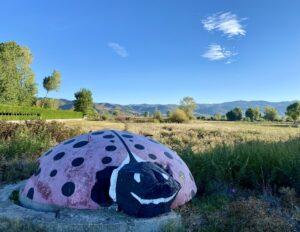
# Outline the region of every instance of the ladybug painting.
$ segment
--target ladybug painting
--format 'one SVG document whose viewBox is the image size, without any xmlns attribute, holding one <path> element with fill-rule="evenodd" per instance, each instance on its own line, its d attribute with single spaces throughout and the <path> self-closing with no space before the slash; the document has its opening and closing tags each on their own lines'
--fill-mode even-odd
<svg viewBox="0 0 300 232">
<path fill-rule="evenodd" d="M 110 206 L 115 202 L 120 210 L 133 217 L 151 217 L 168 212 L 173 208 L 184 204 L 194 196 L 197 190 L 193 177 L 184 161 L 172 150 L 152 139 L 125 131 L 107 130 L 102 130 L 81 135 L 65 141 L 48 151 L 39 158 L 39 167 L 35 174 L 29 179 L 21 193 L 21 198 L 26 199 L 26 205 L 35 204 L 44 205 L 56 208 L 97 209 Z"/>
</svg>

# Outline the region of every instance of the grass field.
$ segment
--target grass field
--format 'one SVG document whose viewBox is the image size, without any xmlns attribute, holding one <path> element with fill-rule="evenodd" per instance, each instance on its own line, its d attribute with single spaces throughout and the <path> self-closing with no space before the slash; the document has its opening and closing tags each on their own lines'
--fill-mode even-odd
<svg viewBox="0 0 300 232">
<path fill-rule="evenodd" d="M 197 121 L 188 124 L 146 123 L 124 123 L 100 121 L 69 121 L 64 124 L 39 122 L 20 125 L 5 123 L 0 124 L 0 179 L 2 183 L 13 182 L 26 178 L 32 174 L 36 167 L 35 159 L 51 146 L 77 134 L 93 130 L 108 129 L 126 130 L 152 137 L 167 145 L 178 152 L 188 165 L 195 178 L 198 189 L 197 196 L 188 204 L 178 209 L 184 220 L 183 231 L 296 231 L 300 229 L 300 210 L 299 198 L 300 190 L 300 128 L 296 128 L 289 124 L 275 123 L 225 122 Z M 171 226 L 165 230 L 173 231 Z"/>
</svg>

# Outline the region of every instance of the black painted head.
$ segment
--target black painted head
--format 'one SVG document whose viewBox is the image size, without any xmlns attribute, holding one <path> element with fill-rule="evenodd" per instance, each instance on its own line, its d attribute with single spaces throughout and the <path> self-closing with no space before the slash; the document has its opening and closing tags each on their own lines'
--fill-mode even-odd
<svg viewBox="0 0 300 232">
<path fill-rule="evenodd" d="M 132 216 L 139 217 L 153 217 L 170 211 L 170 207 L 180 189 L 180 184 L 162 168 L 154 163 L 145 161 L 134 155 L 130 154 L 120 167 L 112 173 L 110 195 L 117 203 L 119 208 L 126 213 Z"/>
</svg>

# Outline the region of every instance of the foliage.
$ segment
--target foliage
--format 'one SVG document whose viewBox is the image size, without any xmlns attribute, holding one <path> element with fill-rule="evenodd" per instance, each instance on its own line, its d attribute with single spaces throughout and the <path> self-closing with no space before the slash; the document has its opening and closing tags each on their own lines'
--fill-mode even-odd
<svg viewBox="0 0 300 232">
<path fill-rule="evenodd" d="M 254 108 L 248 108 L 245 113 L 245 116 L 249 118 L 251 121 L 255 121 L 259 120 L 260 116 L 260 111 L 258 107 Z"/>
<path fill-rule="evenodd" d="M 188 119 L 193 119 L 194 117 L 194 112 L 197 106 L 196 102 L 195 101 L 192 97 L 185 97 L 180 101 L 180 104 L 179 108 L 184 111 L 185 111 L 186 115 L 190 118 Z"/>
<path fill-rule="evenodd" d="M 116 106 L 113 111 L 113 115 L 116 116 L 120 116 L 122 113 L 121 107 L 120 106 Z"/>
<path fill-rule="evenodd" d="M 294 123 L 295 122 L 299 119 L 300 115 L 300 102 L 296 102 L 292 104 L 287 107 L 286 115 L 293 119 Z"/>
<path fill-rule="evenodd" d="M 275 108 L 271 107 L 265 107 L 264 114 L 264 118 L 269 121 L 275 121 L 279 119 L 279 116 L 278 112 Z"/>
<path fill-rule="evenodd" d="M 189 121 L 189 117 L 185 114 L 187 113 L 181 109 L 178 108 L 176 109 L 172 112 L 171 113 L 169 119 L 170 123 L 171 122 L 181 123 Z"/>
<path fill-rule="evenodd" d="M 35 100 L 35 96 L 37 92 L 37 89 L 34 77 L 34 74 L 30 67 L 32 60 L 32 55 L 29 49 L 21 46 L 14 42 L 8 42 L 4 43 L 0 43 L 0 104 L 11 104 L 29 106 L 33 104 Z"/>
<path fill-rule="evenodd" d="M 92 108 L 87 112 L 87 116 L 86 114 L 88 120 L 92 120 L 96 121 L 100 119 L 100 116 L 98 112 L 93 108 Z"/>
<path fill-rule="evenodd" d="M 0 120 L 21 120 L 42 119 L 59 119 L 78 118 L 82 118 L 82 113 L 73 111 L 71 110 L 60 110 L 46 109 L 39 107 L 26 107 L 18 106 L 0 105 Z"/>
<path fill-rule="evenodd" d="M 76 100 L 74 101 L 74 105 L 75 111 L 83 112 L 83 114 L 87 115 L 87 114 L 93 107 L 93 103 L 92 92 L 89 90 L 84 88 L 79 91 L 75 93 L 75 96 Z"/>
<path fill-rule="evenodd" d="M 144 117 L 149 117 L 149 112 L 147 111 L 146 110 L 143 114 Z"/>
<path fill-rule="evenodd" d="M 157 120 L 158 122 L 162 122 L 163 121 L 163 117 L 160 111 L 158 110 L 156 110 L 153 115 L 153 119 Z"/>
<path fill-rule="evenodd" d="M 238 121 L 242 119 L 242 110 L 239 108 L 234 108 L 234 109 L 226 113 L 227 120 L 232 121 Z"/>
<path fill-rule="evenodd" d="M 41 107 L 48 109 L 58 109 L 59 107 L 59 101 L 57 99 L 47 98 L 42 98 L 44 99 L 40 99 L 36 101 L 36 106 Z"/>
<path fill-rule="evenodd" d="M 47 93 L 47 95 L 49 91 L 53 91 L 56 90 L 56 91 L 60 88 L 61 80 L 61 74 L 57 71 L 55 69 L 51 75 L 44 78 L 43 81 L 43 86 Z"/>
</svg>

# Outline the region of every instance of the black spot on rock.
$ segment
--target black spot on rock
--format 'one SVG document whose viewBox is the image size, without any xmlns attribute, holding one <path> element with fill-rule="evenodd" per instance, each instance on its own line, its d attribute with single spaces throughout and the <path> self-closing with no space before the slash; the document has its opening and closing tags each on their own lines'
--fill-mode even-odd
<svg viewBox="0 0 300 232">
<path fill-rule="evenodd" d="M 33 174 L 36 176 L 40 174 L 41 170 L 41 168 L 37 168 L 39 169 Z"/>
<path fill-rule="evenodd" d="M 104 131 L 96 131 L 98 132 L 93 132 L 92 135 L 99 135 L 104 133 Z"/>
<path fill-rule="evenodd" d="M 135 144 L 134 146 L 136 149 L 143 150 L 145 149 L 143 145 L 139 144 Z"/>
<path fill-rule="evenodd" d="M 105 207 L 110 206 L 113 202 L 109 195 L 110 179 L 112 173 L 115 168 L 118 168 L 114 166 L 109 166 L 102 170 L 97 172 L 96 175 L 96 182 L 91 191 L 91 199 L 95 202 L 99 204 L 100 206 Z"/>
<path fill-rule="evenodd" d="M 75 139 L 70 139 L 72 140 L 69 140 L 65 142 L 64 141 L 64 145 L 70 144 L 71 143 L 75 141 Z"/>
<path fill-rule="evenodd" d="M 55 169 L 51 171 L 50 176 L 51 177 L 52 177 L 56 176 L 57 172 L 57 170 Z"/>
<path fill-rule="evenodd" d="M 127 138 L 133 138 L 133 136 L 128 134 L 122 134 L 122 137 Z"/>
<path fill-rule="evenodd" d="M 118 148 L 117 147 L 113 145 L 110 145 L 105 147 L 106 151 L 114 151 Z"/>
<path fill-rule="evenodd" d="M 79 166 L 84 162 L 84 158 L 80 157 L 76 158 L 72 161 L 72 166 L 75 167 Z"/>
<path fill-rule="evenodd" d="M 148 154 L 148 157 L 153 160 L 156 160 L 157 159 L 156 155 L 152 154 Z"/>
<path fill-rule="evenodd" d="M 133 140 L 131 139 L 128 141 L 133 142 Z"/>
<path fill-rule="evenodd" d="M 65 154 L 65 152 L 61 152 L 57 154 L 56 154 L 53 159 L 56 161 L 57 160 L 61 159 Z"/>
<path fill-rule="evenodd" d="M 171 159 L 173 159 L 173 158 L 172 154 L 168 152 L 164 152 L 164 155 Z"/>
<path fill-rule="evenodd" d="M 48 151 L 44 154 L 46 156 L 50 154 L 52 151 L 52 149 Z"/>
<path fill-rule="evenodd" d="M 103 138 L 107 139 L 111 139 L 115 137 L 116 136 L 110 134 L 108 135 L 103 136 Z"/>
<path fill-rule="evenodd" d="M 34 195 L 34 188 L 30 188 L 27 193 L 27 197 L 32 200 Z"/>
<path fill-rule="evenodd" d="M 111 162 L 112 160 L 112 158 L 110 157 L 104 157 L 102 160 L 103 165 L 104 164 L 107 164 Z"/>
<path fill-rule="evenodd" d="M 73 148 L 79 148 L 84 146 L 88 144 L 88 141 L 81 141 L 73 145 Z"/>
<path fill-rule="evenodd" d="M 62 186 L 61 190 L 63 195 L 67 197 L 71 196 L 74 193 L 75 189 L 75 184 L 72 182 L 67 182 Z"/>
<path fill-rule="evenodd" d="M 110 140 L 110 142 L 114 143 L 116 141 L 114 140 Z"/>
</svg>

